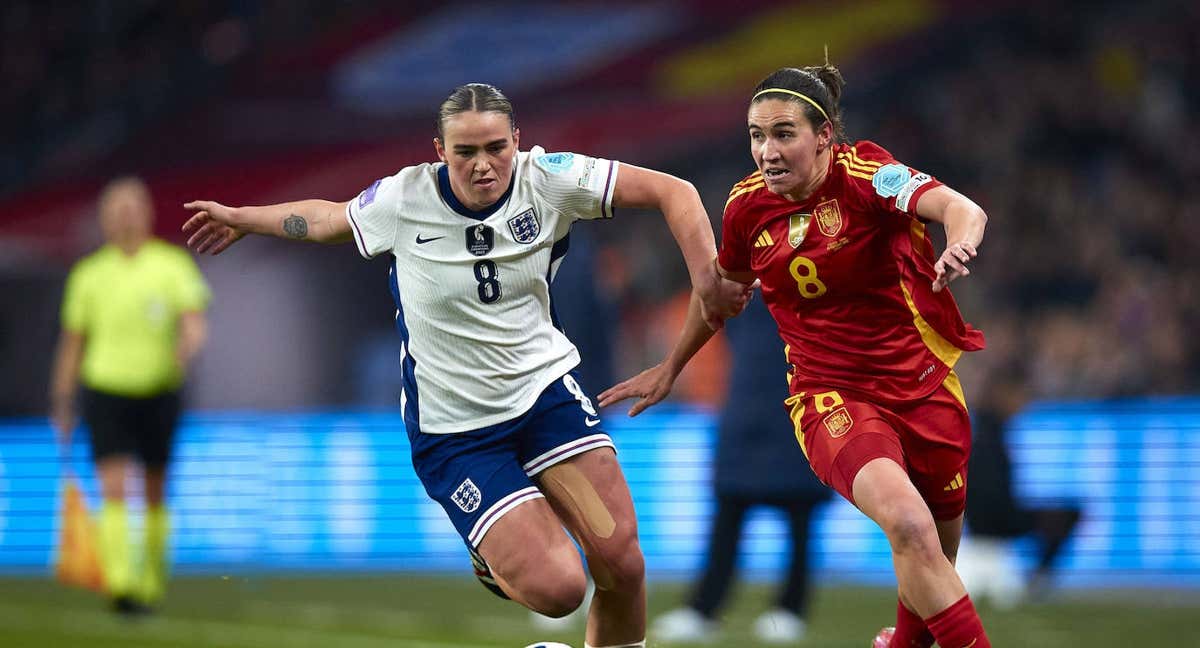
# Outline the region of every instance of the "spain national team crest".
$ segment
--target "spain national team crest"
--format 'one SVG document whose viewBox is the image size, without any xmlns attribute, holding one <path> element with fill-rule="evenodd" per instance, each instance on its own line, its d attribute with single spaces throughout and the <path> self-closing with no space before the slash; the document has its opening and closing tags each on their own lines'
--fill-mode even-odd
<svg viewBox="0 0 1200 648">
<path fill-rule="evenodd" d="M 489 253 L 494 247 L 494 230 L 489 226 L 482 223 L 466 227 L 466 247 L 469 252 L 476 256 L 483 256 Z"/>
<path fill-rule="evenodd" d="M 790 216 L 789 221 L 789 231 L 788 242 L 794 248 L 798 248 L 805 238 L 808 229 L 812 218 L 811 214 L 801 213 Z"/>
<path fill-rule="evenodd" d="M 470 479 L 465 479 L 452 495 L 451 499 L 460 509 L 466 513 L 471 513 L 478 509 L 482 500 L 481 492 Z"/>
<path fill-rule="evenodd" d="M 838 438 L 844 436 L 852 427 L 853 421 L 845 406 L 839 407 L 828 414 L 823 420 L 823 422 L 832 438 Z"/>
<path fill-rule="evenodd" d="M 523 244 L 528 244 L 534 242 L 540 233 L 540 224 L 534 209 L 530 208 L 508 219 L 507 223 L 511 233 L 516 241 Z"/>
<path fill-rule="evenodd" d="M 814 215 L 820 230 L 826 237 L 835 237 L 842 231 L 844 223 L 836 198 L 818 204 L 814 210 Z"/>
</svg>

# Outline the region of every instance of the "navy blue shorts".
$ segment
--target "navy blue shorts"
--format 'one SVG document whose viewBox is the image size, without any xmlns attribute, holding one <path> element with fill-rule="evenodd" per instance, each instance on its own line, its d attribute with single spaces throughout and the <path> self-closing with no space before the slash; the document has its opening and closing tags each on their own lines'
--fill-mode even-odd
<svg viewBox="0 0 1200 648">
<path fill-rule="evenodd" d="M 611 439 L 600 427 L 599 415 L 571 372 L 551 383 L 527 412 L 509 421 L 475 430 L 448 434 L 409 433 L 414 468 L 429 496 L 440 504 L 469 547 L 476 548 L 492 525 L 506 513 L 524 502 L 544 496 L 531 479 L 541 471 L 581 453 L 601 447 L 615 447 Z"/>
</svg>

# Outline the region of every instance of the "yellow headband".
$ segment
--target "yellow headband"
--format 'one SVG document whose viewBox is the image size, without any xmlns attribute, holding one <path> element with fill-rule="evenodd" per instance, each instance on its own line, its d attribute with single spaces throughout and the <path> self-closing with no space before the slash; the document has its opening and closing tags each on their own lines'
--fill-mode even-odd
<svg viewBox="0 0 1200 648">
<path fill-rule="evenodd" d="M 823 108 L 815 101 L 811 98 L 801 93 L 792 90 L 781 88 L 767 88 L 756 93 L 752 99 L 753 101 L 763 94 L 775 92 L 783 93 L 795 96 L 807 102 L 819 111 L 826 121 L 831 121 Z"/>
</svg>

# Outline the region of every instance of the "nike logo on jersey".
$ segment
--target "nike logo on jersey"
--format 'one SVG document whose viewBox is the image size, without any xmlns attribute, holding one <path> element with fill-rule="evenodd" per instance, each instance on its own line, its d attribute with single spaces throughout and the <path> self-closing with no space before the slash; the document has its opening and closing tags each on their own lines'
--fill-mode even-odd
<svg viewBox="0 0 1200 648">
<path fill-rule="evenodd" d="M 594 419 L 585 417 L 585 425 L 589 427 L 594 427 L 600 423 L 600 419 Z"/>
<path fill-rule="evenodd" d="M 419 245 L 445 238 L 445 236 L 439 236 L 428 238 L 423 238 L 419 233 L 416 238 L 416 243 Z"/>
</svg>

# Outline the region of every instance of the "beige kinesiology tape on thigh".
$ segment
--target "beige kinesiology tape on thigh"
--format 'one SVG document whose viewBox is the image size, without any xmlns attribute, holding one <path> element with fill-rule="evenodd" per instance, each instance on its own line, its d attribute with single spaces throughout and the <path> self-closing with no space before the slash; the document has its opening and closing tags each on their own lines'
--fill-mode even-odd
<svg viewBox="0 0 1200 648">
<path fill-rule="evenodd" d="M 587 477 L 574 465 L 567 463 L 554 465 L 543 472 L 543 481 L 565 495 L 565 502 L 573 506 L 579 516 L 595 536 L 607 539 L 614 534 L 616 523 L 612 515 Z"/>
</svg>

